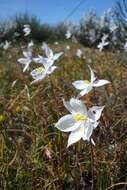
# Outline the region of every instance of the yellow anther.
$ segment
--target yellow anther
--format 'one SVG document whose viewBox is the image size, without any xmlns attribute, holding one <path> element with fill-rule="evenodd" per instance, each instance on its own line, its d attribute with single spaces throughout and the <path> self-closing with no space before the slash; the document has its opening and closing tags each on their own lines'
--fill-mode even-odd
<svg viewBox="0 0 127 190">
<path fill-rule="evenodd" d="M 42 67 L 38 67 L 37 69 L 36 67 L 36 71 L 39 73 L 43 72 L 44 70 L 44 68 Z"/>
<path fill-rule="evenodd" d="M 75 120 L 78 121 L 83 121 L 87 120 L 87 116 L 83 115 L 79 113 L 77 113 L 74 117 Z"/>
<path fill-rule="evenodd" d="M 19 106 L 17 106 L 15 110 L 17 113 L 21 112 L 22 110 L 23 109 Z"/>
<path fill-rule="evenodd" d="M 84 80 L 84 83 L 89 85 L 90 83 L 90 81 L 86 80 Z"/>
<path fill-rule="evenodd" d="M 5 119 L 4 115 L 0 115 L 0 123 L 2 123 Z"/>
</svg>

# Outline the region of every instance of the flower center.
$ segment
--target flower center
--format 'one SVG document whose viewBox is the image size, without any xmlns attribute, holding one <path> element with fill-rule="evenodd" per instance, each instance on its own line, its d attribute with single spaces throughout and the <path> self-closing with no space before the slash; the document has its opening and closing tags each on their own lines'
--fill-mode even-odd
<svg viewBox="0 0 127 190">
<path fill-rule="evenodd" d="M 41 73 L 45 70 L 44 69 L 43 67 L 38 67 L 37 69 L 36 67 L 36 72 Z"/>
<path fill-rule="evenodd" d="M 84 80 L 84 83 L 88 85 L 90 84 L 90 81 L 86 80 Z"/>
<path fill-rule="evenodd" d="M 75 120 L 78 121 L 86 121 L 87 120 L 87 116 L 83 115 L 79 113 L 77 113 L 74 117 Z"/>
</svg>

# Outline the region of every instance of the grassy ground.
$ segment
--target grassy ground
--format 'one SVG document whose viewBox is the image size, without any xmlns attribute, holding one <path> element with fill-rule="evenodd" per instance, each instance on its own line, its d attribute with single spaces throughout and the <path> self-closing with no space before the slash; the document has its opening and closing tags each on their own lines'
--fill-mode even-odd
<svg viewBox="0 0 127 190">
<path fill-rule="evenodd" d="M 76 50 L 81 45 L 69 43 L 72 50 L 67 50 L 56 64 L 58 68 L 55 72 L 40 83 L 31 87 L 30 83 L 32 79 L 28 73 L 23 74 L 20 66 L 15 61 L 22 56 L 22 50 L 20 46 L 13 46 L 5 52 L 1 50 L 0 54 L 0 128 L 1 132 L 0 137 L 0 189 L 5 190 L 80 190 L 91 190 L 92 172 L 94 175 L 94 190 L 105 190 L 112 185 L 116 187 L 108 189 L 126 190 L 126 184 L 122 185 L 118 183 L 127 181 L 127 70 L 125 61 L 120 53 L 104 52 L 101 53 L 94 49 L 83 48 L 86 59 L 78 59 L 75 55 Z M 105 109 L 98 128 L 94 132 L 93 137 L 97 145 L 93 149 L 94 165 L 91 165 L 91 145 L 87 142 L 81 141 L 67 149 L 67 142 L 68 134 L 62 133 L 55 128 L 54 125 L 60 117 L 66 114 L 67 112 L 63 105 L 62 98 L 69 99 L 77 95 L 77 93 L 70 83 L 79 79 L 89 79 L 88 63 L 93 68 L 99 78 L 110 80 L 111 84 L 105 87 L 98 88 L 96 91 L 92 92 L 87 96 L 82 98 L 87 106 L 98 105 L 105 105 Z M 67 43 L 61 43 L 57 46 L 51 45 L 54 51 L 65 50 Z M 38 46 L 34 48 L 34 55 L 41 53 Z M 27 91 L 23 86 L 28 85 L 30 96 L 29 98 Z M 13 89 L 11 85 L 14 80 L 18 80 Z M 48 153 L 52 154 L 48 157 Z M 36 66 L 32 65 L 33 69 Z"/>
</svg>

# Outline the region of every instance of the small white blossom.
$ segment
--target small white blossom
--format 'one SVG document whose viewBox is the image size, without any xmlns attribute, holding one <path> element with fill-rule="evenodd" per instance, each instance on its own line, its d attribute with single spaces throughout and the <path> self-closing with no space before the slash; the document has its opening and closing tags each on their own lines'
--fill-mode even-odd
<svg viewBox="0 0 127 190">
<path fill-rule="evenodd" d="M 7 39 L 3 45 L 3 49 L 6 50 L 8 49 L 11 43 L 12 42 L 8 42 Z"/>
<path fill-rule="evenodd" d="M 117 27 L 115 23 L 111 23 L 110 28 L 111 33 L 112 32 L 116 31 L 118 27 Z"/>
<path fill-rule="evenodd" d="M 76 54 L 77 57 L 80 58 L 82 57 L 82 53 L 83 54 L 81 49 L 77 49 Z"/>
<path fill-rule="evenodd" d="M 124 45 L 124 51 L 127 52 L 127 41 Z"/>
<path fill-rule="evenodd" d="M 66 40 L 67 39 L 71 38 L 72 35 L 70 31 L 68 30 L 65 35 L 66 36 Z"/>
<path fill-rule="evenodd" d="M 54 54 L 51 48 L 50 49 L 46 43 L 43 43 L 42 48 L 45 52 L 46 56 L 45 60 L 46 58 L 48 62 L 51 61 L 52 62 L 53 60 L 53 62 L 57 60 L 58 58 L 59 60 L 59 57 L 64 53 L 62 52 L 56 53 Z"/>
<path fill-rule="evenodd" d="M 28 36 L 31 32 L 31 30 L 30 25 L 26 24 L 25 24 L 23 29 L 24 35 L 24 36 Z"/>
<path fill-rule="evenodd" d="M 60 43 L 56 41 L 56 42 L 53 43 L 56 45 L 58 45 Z"/>
<path fill-rule="evenodd" d="M 108 80 L 100 80 L 96 79 L 96 77 L 94 73 L 90 67 L 89 65 L 89 67 L 91 75 L 91 79 L 90 81 L 86 80 L 79 80 L 72 83 L 75 88 L 82 91 L 79 93 L 79 97 L 83 96 L 89 93 L 93 88 L 94 87 L 99 87 L 107 84 L 110 83 Z"/>
<path fill-rule="evenodd" d="M 103 111 L 104 107 L 101 107 L 95 106 L 91 108 L 87 111 L 87 109 L 84 103 L 81 101 L 77 99 L 71 98 L 71 100 L 69 101 L 63 101 L 64 105 L 66 108 L 70 113 L 71 114 L 68 114 L 59 119 L 55 126 L 56 127 L 61 131 L 66 132 L 71 132 L 68 139 L 68 143 L 67 147 L 75 143 L 81 139 L 90 141 L 90 139 L 94 129 L 98 126 L 99 122 L 97 121 L 100 119 L 102 111 Z M 92 138 L 91 141 L 95 146 L 95 144 Z"/>
<path fill-rule="evenodd" d="M 99 43 L 97 47 L 99 50 L 100 51 L 102 51 L 105 46 L 109 45 L 109 42 L 106 42 L 106 41 L 108 37 L 108 35 L 104 34 L 102 38 L 100 43 Z"/>
<path fill-rule="evenodd" d="M 33 45 L 34 47 L 34 42 L 31 40 L 28 44 L 27 48 L 28 50 L 32 50 Z"/>
<path fill-rule="evenodd" d="M 32 60 L 32 52 L 30 51 L 23 51 L 24 58 L 20 58 L 16 61 L 19 61 L 17 62 L 23 65 L 24 66 L 23 71 L 24 72 L 29 69 L 29 65 L 31 64 Z"/>
<path fill-rule="evenodd" d="M 68 50 L 70 50 L 71 49 L 69 45 L 67 45 L 66 48 Z"/>
<path fill-rule="evenodd" d="M 32 78 L 33 76 L 34 82 L 33 80 L 31 84 L 37 83 L 38 82 L 42 80 L 48 75 L 52 73 L 57 67 L 55 66 L 53 66 L 53 61 L 51 65 L 51 62 L 48 62 L 44 63 L 43 61 L 43 66 L 41 66 L 35 69 L 31 72 Z"/>
</svg>

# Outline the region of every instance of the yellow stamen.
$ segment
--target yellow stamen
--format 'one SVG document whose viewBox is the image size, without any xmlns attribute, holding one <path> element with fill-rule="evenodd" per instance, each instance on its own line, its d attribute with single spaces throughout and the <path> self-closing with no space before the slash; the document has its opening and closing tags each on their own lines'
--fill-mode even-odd
<svg viewBox="0 0 127 190">
<path fill-rule="evenodd" d="M 86 80 L 84 80 L 85 85 L 86 84 L 90 84 L 90 81 Z"/>
<path fill-rule="evenodd" d="M 83 121 L 87 120 L 87 116 L 83 115 L 79 113 L 77 113 L 74 117 L 75 120 L 78 121 Z"/>
<path fill-rule="evenodd" d="M 17 113 L 21 112 L 22 110 L 23 109 L 19 106 L 17 106 L 15 110 Z"/>
<path fill-rule="evenodd" d="M 4 115 L 0 115 L 0 123 L 2 123 L 5 119 Z"/>
<path fill-rule="evenodd" d="M 44 68 L 43 67 L 39 67 L 35 69 L 38 73 L 40 73 L 44 71 Z"/>
</svg>

